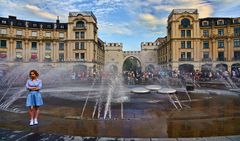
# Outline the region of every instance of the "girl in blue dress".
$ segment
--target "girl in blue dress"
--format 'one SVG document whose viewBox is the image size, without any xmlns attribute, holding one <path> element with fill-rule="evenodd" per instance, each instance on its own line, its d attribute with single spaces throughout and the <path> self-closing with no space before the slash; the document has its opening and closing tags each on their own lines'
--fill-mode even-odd
<svg viewBox="0 0 240 141">
<path fill-rule="evenodd" d="M 30 123 L 29 125 L 31 126 L 33 125 L 37 125 L 38 123 L 39 108 L 42 104 L 43 106 L 43 101 L 41 95 L 40 90 L 42 87 L 42 81 L 39 79 L 38 78 L 39 75 L 37 71 L 36 70 L 32 70 L 29 73 L 29 77 L 31 78 L 27 80 L 26 87 L 29 92 L 27 98 L 26 102 L 26 106 L 29 107 Z"/>
</svg>

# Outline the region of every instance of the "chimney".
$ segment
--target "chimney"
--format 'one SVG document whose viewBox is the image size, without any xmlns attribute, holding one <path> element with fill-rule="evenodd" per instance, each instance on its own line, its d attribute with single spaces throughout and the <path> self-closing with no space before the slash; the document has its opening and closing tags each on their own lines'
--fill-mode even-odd
<svg viewBox="0 0 240 141">
<path fill-rule="evenodd" d="M 57 16 L 57 18 L 56 23 L 60 23 L 59 16 Z"/>
</svg>

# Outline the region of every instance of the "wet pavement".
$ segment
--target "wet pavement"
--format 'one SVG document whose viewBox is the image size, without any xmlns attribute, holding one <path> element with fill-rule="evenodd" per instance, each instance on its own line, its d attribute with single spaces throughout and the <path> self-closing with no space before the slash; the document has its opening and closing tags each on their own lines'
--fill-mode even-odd
<svg viewBox="0 0 240 141">
<path fill-rule="evenodd" d="M 188 138 L 120 138 L 100 137 L 90 137 L 62 135 L 52 134 L 42 133 L 38 132 L 38 130 L 36 126 L 35 129 L 33 127 L 31 131 L 14 131 L 7 129 L 0 129 L 0 140 L 3 141 L 238 141 L 240 140 L 240 136 L 228 136 L 212 137 L 208 137 Z"/>
</svg>

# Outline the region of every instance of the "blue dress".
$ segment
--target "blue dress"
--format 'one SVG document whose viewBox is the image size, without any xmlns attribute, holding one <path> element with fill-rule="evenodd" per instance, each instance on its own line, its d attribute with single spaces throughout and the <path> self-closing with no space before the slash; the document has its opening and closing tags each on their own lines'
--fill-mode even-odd
<svg viewBox="0 0 240 141">
<path fill-rule="evenodd" d="M 28 90 L 29 90 L 28 97 L 27 95 L 26 105 L 27 107 L 32 106 L 39 106 L 43 105 L 43 101 L 41 95 L 40 90 L 36 91 L 31 90 L 28 89 L 31 87 L 38 87 L 40 89 L 42 88 L 42 81 L 39 79 L 33 80 L 29 79 L 26 84 L 27 91 Z"/>
</svg>

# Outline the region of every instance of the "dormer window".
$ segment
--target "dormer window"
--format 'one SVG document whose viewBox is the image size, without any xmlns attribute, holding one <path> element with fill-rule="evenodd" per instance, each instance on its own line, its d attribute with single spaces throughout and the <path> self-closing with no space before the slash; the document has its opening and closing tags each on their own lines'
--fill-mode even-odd
<svg viewBox="0 0 240 141">
<path fill-rule="evenodd" d="M 52 26 L 51 25 L 47 25 L 47 28 L 52 28 Z"/>
<path fill-rule="evenodd" d="M 7 21 L 6 20 L 2 20 L 2 24 L 7 24 Z"/>
<path fill-rule="evenodd" d="M 224 20 L 218 20 L 217 23 L 217 25 L 224 25 Z"/>
<path fill-rule="evenodd" d="M 208 26 L 209 24 L 209 22 L 207 21 L 203 21 L 202 24 L 204 26 Z"/>
<path fill-rule="evenodd" d="M 190 27 L 190 20 L 186 18 L 185 18 L 181 20 L 181 26 L 184 28 Z"/>
<path fill-rule="evenodd" d="M 76 27 L 85 27 L 85 22 L 83 21 L 79 21 L 76 23 Z"/>
<path fill-rule="evenodd" d="M 240 23 L 239 22 L 239 20 L 237 19 L 233 19 L 233 23 L 236 24 Z"/>
<path fill-rule="evenodd" d="M 37 24 L 33 24 L 33 27 L 37 27 Z"/>
</svg>

